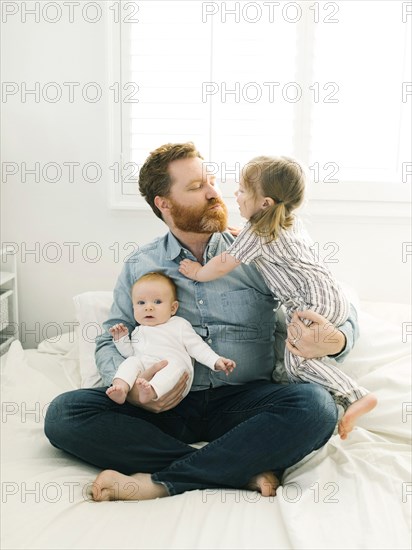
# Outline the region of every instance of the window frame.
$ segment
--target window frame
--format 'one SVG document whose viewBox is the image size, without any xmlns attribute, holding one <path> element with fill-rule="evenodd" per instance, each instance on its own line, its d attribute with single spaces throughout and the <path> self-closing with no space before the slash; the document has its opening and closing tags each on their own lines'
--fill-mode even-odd
<svg viewBox="0 0 412 550">
<path fill-rule="evenodd" d="M 400 224 L 410 219 L 411 201 L 411 183 L 379 182 L 347 182 L 339 181 L 339 183 L 311 182 L 308 188 L 307 198 L 310 203 L 305 207 L 310 215 L 329 219 L 333 217 L 341 218 L 352 217 L 378 218 L 383 219 L 387 218 L 396 219 Z M 131 129 L 130 106 L 121 100 L 109 103 L 109 124 L 108 154 L 110 160 L 108 184 L 108 207 L 113 210 L 134 210 L 150 212 L 150 208 L 144 199 L 138 194 L 127 192 L 126 185 L 137 185 L 136 166 L 131 163 L 128 139 Z M 123 90 L 124 83 L 128 82 L 128 54 L 125 54 L 125 45 L 129 41 L 131 25 L 115 22 L 108 15 L 107 20 L 107 36 L 108 82 L 118 84 L 118 90 Z M 294 132 L 295 155 L 308 165 L 310 142 L 304 137 L 310 135 L 310 124 L 312 104 L 307 94 L 296 105 L 295 129 L 300 129 Z M 314 26 L 306 22 L 303 32 L 298 34 L 298 43 L 297 80 L 303 85 L 311 82 L 312 64 L 314 41 Z M 238 213 L 238 208 L 234 198 L 224 197 L 230 213 Z M 212 137 L 209 133 L 209 148 L 213 150 Z"/>
</svg>

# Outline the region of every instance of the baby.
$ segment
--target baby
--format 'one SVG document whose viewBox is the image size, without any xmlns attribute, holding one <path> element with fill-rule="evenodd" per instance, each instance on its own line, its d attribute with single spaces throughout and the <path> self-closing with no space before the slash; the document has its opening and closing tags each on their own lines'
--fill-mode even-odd
<svg viewBox="0 0 412 550">
<path fill-rule="evenodd" d="M 193 366 L 191 357 L 213 370 L 223 371 L 228 375 L 236 366 L 234 361 L 217 355 L 194 330 L 190 323 L 183 318 L 174 316 L 178 308 L 177 290 L 174 282 L 164 274 L 156 272 L 150 272 L 139 278 L 132 286 L 132 300 L 135 319 L 139 324 L 132 333 L 130 339 L 127 327 L 122 323 L 117 324 L 109 329 L 117 349 L 126 359 L 119 367 L 113 379 L 112 385 L 106 391 L 107 395 L 118 404 L 124 403 L 131 388 L 136 384 L 138 388 L 139 400 L 142 404 L 161 397 L 175 386 L 185 370 L 190 374 L 183 397 L 189 392 L 193 378 Z M 162 359 L 168 359 L 168 365 L 155 374 L 150 382 L 140 377 L 146 369 Z"/>
</svg>

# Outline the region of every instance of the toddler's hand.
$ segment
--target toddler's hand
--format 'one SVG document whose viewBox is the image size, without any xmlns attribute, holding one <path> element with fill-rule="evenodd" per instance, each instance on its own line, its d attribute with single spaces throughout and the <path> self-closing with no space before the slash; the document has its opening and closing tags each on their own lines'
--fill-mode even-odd
<svg viewBox="0 0 412 550">
<path fill-rule="evenodd" d="M 227 376 L 231 373 L 232 373 L 235 367 L 236 367 L 236 363 L 232 360 L 222 357 L 221 357 L 216 361 L 215 365 L 215 369 L 219 371 L 223 371 L 225 372 Z"/>
<path fill-rule="evenodd" d="M 108 329 L 115 342 L 119 340 L 123 337 L 129 334 L 127 328 L 123 323 L 119 323 Z"/>
<path fill-rule="evenodd" d="M 186 276 L 187 277 L 193 280 L 196 280 L 196 274 L 198 271 L 202 266 L 200 263 L 185 259 L 180 262 L 179 272 Z"/>
<path fill-rule="evenodd" d="M 243 230 L 240 228 L 228 226 L 227 229 L 234 237 L 237 237 L 240 233 Z"/>
</svg>

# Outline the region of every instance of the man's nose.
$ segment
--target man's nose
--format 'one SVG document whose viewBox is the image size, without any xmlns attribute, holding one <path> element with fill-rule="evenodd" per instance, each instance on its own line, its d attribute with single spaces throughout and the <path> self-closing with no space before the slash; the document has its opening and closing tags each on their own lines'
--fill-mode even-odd
<svg viewBox="0 0 412 550">
<path fill-rule="evenodd" d="M 209 183 L 207 185 L 206 194 L 206 198 L 209 199 L 218 197 L 220 195 L 217 188 L 213 185 Z"/>
</svg>

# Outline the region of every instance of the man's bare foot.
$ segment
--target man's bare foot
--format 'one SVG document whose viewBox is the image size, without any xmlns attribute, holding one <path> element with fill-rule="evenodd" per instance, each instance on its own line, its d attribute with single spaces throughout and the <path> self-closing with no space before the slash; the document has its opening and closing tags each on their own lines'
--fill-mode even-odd
<svg viewBox="0 0 412 550">
<path fill-rule="evenodd" d="M 140 403 L 144 404 L 149 402 L 157 398 L 157 394 L 151 385 L 148 381 L 142 378 L 137 378 L 135 384 L 138 388 L 139 399 Z"/>
<path fill-rule="evenodd" d="M 126 387 L 122 385 L 118 384 L 115 384 L 111 386 L 106 390 L 106 394 L 108 395 L 110 399 L 119 404 L 124 404 L 125 401 L 129 390 L 129 386 L 125 382 L 126 386 Z"/>
<path fill-rule="evenodd" d="M 350 405 L 343 416 L 339 423 L 338 428 L 338 432 L 341 438 L 342 439 L 346 439 L 348 435 L 353 429 L 358 418 L 372 410 L 376 406 L 377 402 L 377 397 L 373 394 L 368 394 L 356 402 L 355 402 Z"/>
<path fill-rule="evenodd" d="M 265 497 L 272 496 L 276 496 L 276 491 L 280 484 L 280 482 L 273 472 L 269 471 L 257 475 L 252 477 L 249 481 L 245 488 L 246 489 L 259 492 Z"/>
<path fill-rule="evenodd" d="M 162 484 L 152 482 L 150 474 L 135 474 L 132 476 L 125 475 L 113 470 L 103 470 L 97 477 L 92 486 L 92 497 L 94 501 L 132 500 L 148 500 L 168 496 L 168 492 Z"/>
</svg>

